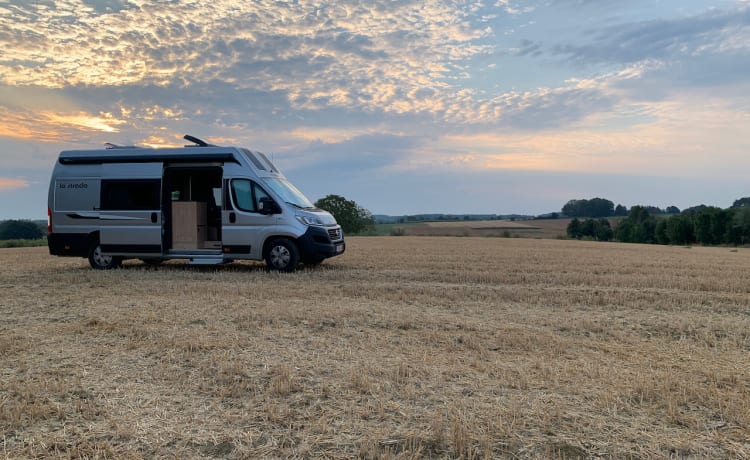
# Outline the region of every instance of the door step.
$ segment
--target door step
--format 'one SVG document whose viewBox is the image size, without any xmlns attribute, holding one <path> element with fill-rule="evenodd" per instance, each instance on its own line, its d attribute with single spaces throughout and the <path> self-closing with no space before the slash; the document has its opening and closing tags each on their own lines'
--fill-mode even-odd
<svg viewBox="0 0 750 460">
<path fill-rule="evenodd" d="M 190 258 L 188 263 L 191 265 L 217 265 L 227 263 L 221 255 L 210 254 L 212 255 L 192 255 Z"/>
</svg>

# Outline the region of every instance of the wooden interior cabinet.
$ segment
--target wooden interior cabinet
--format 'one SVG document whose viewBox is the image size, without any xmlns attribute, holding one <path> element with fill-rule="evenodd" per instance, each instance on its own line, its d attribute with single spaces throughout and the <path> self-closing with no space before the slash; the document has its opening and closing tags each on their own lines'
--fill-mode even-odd
<svg viewBox="0 0 750 460">
<path fill-rule="evenodd" d="M 172 234 L 173 248 L 178 249 L 190 249 L 203 248 L 207 234 L 207 207 L 205 202 L 187 201 L 172 201 Z"/>
</svg>

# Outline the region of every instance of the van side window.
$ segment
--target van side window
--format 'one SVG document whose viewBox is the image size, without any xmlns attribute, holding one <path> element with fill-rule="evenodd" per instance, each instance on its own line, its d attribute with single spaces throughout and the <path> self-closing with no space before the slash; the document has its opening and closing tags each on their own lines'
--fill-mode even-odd
<svg viewBox="0 0 750 460">
<path fill-rule="evenodd" d="M 240 210 L 250 212 L 255 212 L 254 201 L 252 197 L 252 189 L 251 182 L 247 180 L 236 179 L 231 182 L 232 188 L 231 186 L 233 200 L 235 204 Z"/>
<path fill-rule="evenodd" d="M 249 180 L 243 179 L 235 179 L 231 181 L 231 190 L 233 202 L 238 209 L 247 212 L 258 212 L 260 199 L 265 197 L 270 198 L 270 195 L 257 184 Z"/>
<path fill-rule="evenodd" d="M 101 182 L 101 191 L 100 210 L 160 210 L 160 197 L 161 181 L 157 179 L 129 180 L 111 180 L 103 179 Z"/>
</svg>

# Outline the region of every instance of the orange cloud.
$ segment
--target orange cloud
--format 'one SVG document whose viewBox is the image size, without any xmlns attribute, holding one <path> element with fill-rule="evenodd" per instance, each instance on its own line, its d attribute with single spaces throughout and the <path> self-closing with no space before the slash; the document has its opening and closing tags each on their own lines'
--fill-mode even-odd
<svg viewBox="0 0 750 460">
<path fill-rule="evenodd" d="M 28 112 L 22 112 L 4 107 L 0 107 L 0 117 L 4 122 L 0 125 L 0 137 L 48 142 L 55 142 L 64 139 L 77 138 L 76 133 L 87 132 L 102 132 L 106 133 L 119 132 L 118 126 L 126 122 L 115 118 L 112 114 L 102 113 L 95 115 L 82 112 L 74 113 L 60 113 L 48 111 Z"/>
<path fill-rule="evenodd" d="M 14 189 L 28 187 L 30 184 L 26 180 L 14 178 L 6 178 L 0 177 L 0 190 L 9 189 Z"/>
</svg>

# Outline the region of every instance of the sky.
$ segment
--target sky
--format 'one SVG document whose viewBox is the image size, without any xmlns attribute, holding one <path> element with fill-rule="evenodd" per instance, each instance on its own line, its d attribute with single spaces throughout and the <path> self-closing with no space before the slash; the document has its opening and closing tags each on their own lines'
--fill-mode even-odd
<svg viewBox="0 0 750 460">
<path fill-rule="evenodd" d="M 559 211 L 568 200 L 601 197 L 629 207 L 638 204 L 684 208 L 700 204 L 729 207 L 736 198 L 750 196 L 750 0 L 476 0 L 472 1 L 396 0 L 208 0 L 0 0 L 0 218 L 45 218 L 50 174 L 60 150 L 102 148 L 105 142 L 154 147 L 184 145 L 183 134 L 191 134 L 217 145 L 238 145 L 265 152 L 294 184 L 314 200 L 330 194 L 342 195 L 376 214 L 460 213 L 537 214 Z"/>
</svg>

